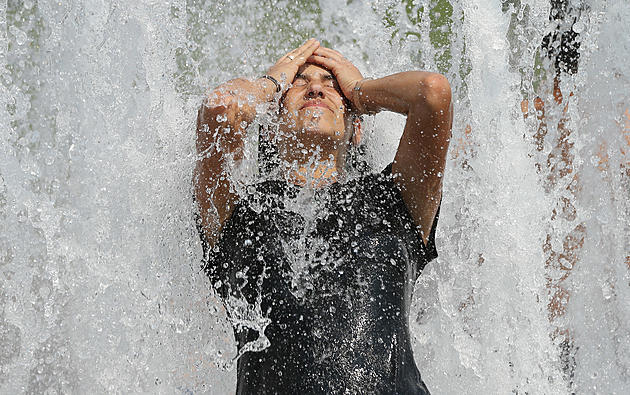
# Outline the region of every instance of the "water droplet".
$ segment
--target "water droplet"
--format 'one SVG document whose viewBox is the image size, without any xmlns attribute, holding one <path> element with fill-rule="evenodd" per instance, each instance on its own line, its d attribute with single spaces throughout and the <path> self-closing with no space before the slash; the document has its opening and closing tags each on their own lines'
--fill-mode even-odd
<svg viewBox="0 0 630 395">
<path fill-rule="evenodd" d="M 10 26 L 9 30 L 14 36 L 17 44 L 20 45 L 24 45 L 28 39 L 27 34 L 15 26 Z"/>
<path fill-rule="evenodd" d="M 585 25 L 583 22 L 579 21 L 578 21 L 573 25 L 572 29 L 574 32 L 579 34 L 585 30 Z"/>
<path fill-rule="evenodd" d="M 608 284 L 604 284 L 602 287 L 602 294 L 605 300 L 609 300 L 614 296 L 614 292 Z"/>
<path fill-rule="evenodd" d="M 44 159 L 45 164 L 49 166 L 53 164 L 55 160 L 55 158 L 54 153 L 50 152 L 49 152 L 45 154 Z"/>
<path fill-rule="evenodd" d="M 20 210 L 16 215 L 18 222 L 22 223 L 26 221 L 28 218 L 28 214 L 25 208 L 24 210 Z"/>
</svg>

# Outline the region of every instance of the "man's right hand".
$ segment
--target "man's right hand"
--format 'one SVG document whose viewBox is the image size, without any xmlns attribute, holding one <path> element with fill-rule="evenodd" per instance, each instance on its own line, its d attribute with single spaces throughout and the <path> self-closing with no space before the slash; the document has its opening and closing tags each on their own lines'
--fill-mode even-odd
<svg viewBox="0 0 630 395">
<path fill-rule="evenodd" d="M 215 243 L 224 223 L 231 215 L 238 200 L 238 196 L 231 185 L 231 178 L 226 173 L 225 163 L 229 154 L 234 160 L 240 160 L 243 156 L 243 138 L 248 125 L 256 118 L 256 104 L 271 101 L 276 95 L 276 85 L 268 79 L 263 78 L 253 81 L 240 78 L 225 83 L 211 91 L 200 109 L 197 122 L 197 151 L 199 155 L 195 172 L 195 195 L 200 208 L 200 213 L 205 237 L 211 246 Z M 281 84 L 284 92 L 293 81 L 299 69 L 320 45 L 316 39 L 310 39 L 306 43 L 282 57 L 267 71 L 267 75 L 271 76 Z"/>
<path fill-rule="evenodd" d="M 291 51 L 279 59 L 273 66 L 269 68 L 266 74 L 276 79 L 281 84 L 282 92 L 286 91 L 288 85 L 292 83 L 300 67 L 305 64 L 307 60 L 320 45 L 319 41 L 311 38 L 301 46 Z M 270 80 L 269 85 L 273 84 Z"/>
</svg>

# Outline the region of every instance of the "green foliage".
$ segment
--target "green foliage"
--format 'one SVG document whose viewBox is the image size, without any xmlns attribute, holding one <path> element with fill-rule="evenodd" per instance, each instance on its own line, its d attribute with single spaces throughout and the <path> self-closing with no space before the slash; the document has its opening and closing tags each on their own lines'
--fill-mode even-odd
<svg viewBox="0 0 630 395">
<path fill-rule="evenodd" d="M 435 49 L 434 61 L 440 72 L 445 73 L 451 68 L 451 40 L 453 10 L 452 6 L 448 0 L 433 0 L 424 4 L 419 5 L 417 0 L 402 0 L 402 4 L 408 24 L 411 28 L 401 32 L 396 26 L 400 24 L 399 16 L 394 10 L 398 9 L 395 4 L 391 4 L 383 18 L 384 26 L 393 28 L 392 38 L 398 36 L 400 41 L 404 42 L 408 40 L 422 41 L 425 27 L 423 24 L 427 15 L 429 19 L 428 30 L 429 41 Z M 427 13 L 425 6 L 429 8 Z"/>
<path fill-rule="evenodd" d="M 440 72 L 445 72 L 451 68 L 451 56 L 450 43 L 453 10 L 452 5 L 446 0 L 438 0 L 435 5 L 431 10 L 429 14 L 431 21 L 430 25 L 431 29 L 429 34 L 431 43 L 438 50 L 434 59 Z"/>
<path fill-rule="evenodd" d="M 259 72 L 287 51 L 300 45 L 310 37 L 321 37 L 323 32 L 319 2 L 315 0 L 251 0 L 239 2 L 208 2 L 201 0 L 188 0 L 186 4 L 185 16 L 187 20 L 187 43 L 176 51 L 179 72 L 180 88 L 181 92 L 190 91 L 190 86 L 207 87 L 207 77 L 217 77 L 213 59 L 222 59 L 224 70 L 233 70 L 233 76 Z M 226 21 L 230 21 L 230 26 L 225 26 Z M 323 39 L 325 45 L 330 43 Z"/>
</svg>

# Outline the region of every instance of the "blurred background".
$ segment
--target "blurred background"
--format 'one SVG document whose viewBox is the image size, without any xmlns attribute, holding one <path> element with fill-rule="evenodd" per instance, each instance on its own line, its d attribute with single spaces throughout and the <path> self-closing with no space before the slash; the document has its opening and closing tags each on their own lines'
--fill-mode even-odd
<svg viewBox="0 0 630 395">
<path fill-rule="evenodd" d="M 565 0 L 370 0 L 251 0 L 233 1 L 7 0 L 0 5 L 0 393 L 233 393 L 235 386 L 235 344 L 225 312 L 200 268 L 202 252 L 195 225 L 191 178 L 195 159 L 195 118 L 207 90 L 231 78 L 261 76 L 274 61 L 312 36 L 356 63 L 365 76 L 376 77 L 418 68 L 445 74 L 452 84 L 455 114 L 437 241 L 440 258 L 428 265 L 416 286 L 410 319 L 416 362 L 429 389 L 436 394 L 485 393 L 630 393 L 630 5 L 627 1 Z M 368 161 L 376 172 L 392 160 L 405 119 L 383 113 L 368 120 L 366 143 Z M 256 133 L 252 133 L 244 166 L 255 169 Z"/>
</svg>

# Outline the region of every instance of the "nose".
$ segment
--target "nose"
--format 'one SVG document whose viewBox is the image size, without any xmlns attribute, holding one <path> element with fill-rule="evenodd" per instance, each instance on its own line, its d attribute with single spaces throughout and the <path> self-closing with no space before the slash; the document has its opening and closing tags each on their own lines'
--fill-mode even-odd
<svg viewBox="0 0 630 395">
<path fill-rule="evenodd" d="M 324 96 L 324 92 L 323 85 L 318 81 L 311 81 L 308 86 L 307 90 L 306 95 L 309 98 L 314 98 L 318 97 L 323 98 Z"/>
</svg>

